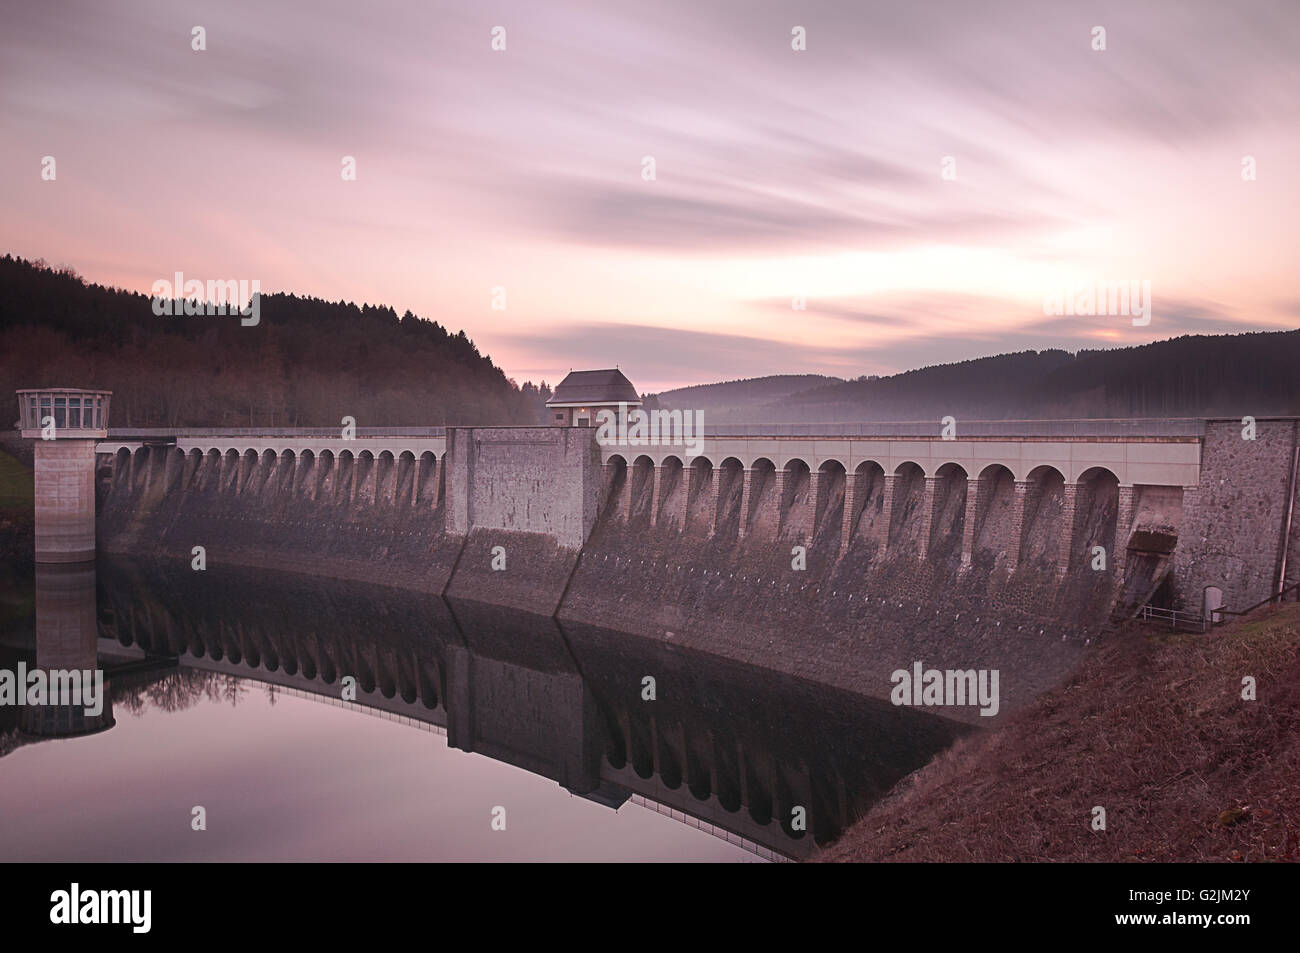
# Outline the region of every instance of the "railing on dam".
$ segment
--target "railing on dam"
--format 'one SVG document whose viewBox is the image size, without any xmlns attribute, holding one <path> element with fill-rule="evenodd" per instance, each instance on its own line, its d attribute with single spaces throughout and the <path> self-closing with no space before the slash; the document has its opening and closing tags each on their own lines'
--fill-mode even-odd
<svg viewBox="0 0 1300 953">
<path fill-rule="evenodd" d="M 957 437 L 1203 437 L 1206 421 L 1202 418 L 1097 418 L 1061 420 L 956 420 Z M 704 427 L 705 437 L 781 437 L 785 436 L 931 437 L 939 435 L 942 423 L 932 420 L 913 421 L 860 421 L 856 422 L 712 424 Z M 117 439 L 145 438 L 241 436 L 272 437 L 338 437 L 340 427 L 159 428 L 109 428 L 108 437 Z M 445 426 L 400 426 L 396 427 L 356 427 L 356 437 L 445 437 L 449 428 Z"/>
<path fill-rule="evenodd" d="M 266 427 L 236 428 L 110 428 L 107 432 L 110 439 L 146 438 L 247 436 L 262 437 L 307 437 L 336 438 L 341 434 L 341 428 L 335 427 L 280 428 Z M 357 427 L 354 433 L 358 437 L 444 437 L 448 428 L 441 426 L 405 426 L 401 427 Z"/>
<path fill-rule="evenodd" d="M 1202 418 L 1098 418 L 1065 420 L 956 420 L 955 428 L 957 437 L 1203 437 L 1206 421 Z M 942 425 L 938 420 L 912 421 L 740 424 L 718 424 L 704 427 L 708 436 L 777 437 L 786 436 L 934 437 L 939 435 Z"/>
</svg>

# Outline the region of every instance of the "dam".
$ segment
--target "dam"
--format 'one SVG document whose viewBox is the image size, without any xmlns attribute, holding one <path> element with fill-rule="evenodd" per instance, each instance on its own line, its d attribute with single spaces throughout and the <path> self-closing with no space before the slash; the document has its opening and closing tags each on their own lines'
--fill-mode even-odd
<svg viewBox="0 0 1300 953">
<path fill-rule="evenodd" d="M 1060 679 L 1086 645 L 1152 602 L 1196 619 L 1257 604 L 1299 580 L 1295 510 L 1298 425 L 1296 418 L 1260 418 L 1245 429 L 1240 419 L 959 422 L 954 437 L 927 423 L 713 428 L 697 447 L 601 445 L 594 428 L 578 426 L 319 429 L 102 429 L 78 438 L 93 445 L 94 535 L 99 552 L 190 562 L 200 550 L 207 564 L 275 569 L 404 588 L 609 627 L 885 698 L 891 672 L 921 662 L 943 668 L 1000 668 L 1007 712 Z M 24 416 L 24 434 L 39 441 L 39 421 Z M 37 465 L 37 497 L 46 484 Z"/>
</svg>

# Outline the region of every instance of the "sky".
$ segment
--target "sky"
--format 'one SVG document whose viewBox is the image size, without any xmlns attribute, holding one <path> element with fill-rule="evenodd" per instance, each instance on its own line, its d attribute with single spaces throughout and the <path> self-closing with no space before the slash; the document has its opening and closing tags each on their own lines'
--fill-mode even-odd
<svg viewBox="0 0 1300 953">
<path fill-rule="evenodd" d="M 1300 2 L 1276 2 L 776 2 L 743 0 L 408 2 L 119 0 L 115 3 L 0 0 L 0 251 L 73 267 L 88 280 L 147 292 L 163 277 L 258 280 L 262 289 L 389 305 L 462 329 L 514 379 L 555 382 L 571 368 L 620 366 L 641 391 L 777 373 L 878 374 L 1021 349 L 1115 347 L 1180 335 L 1300 327 L 1295 251 L 1300 245 Z M 1045 314 L 1045 299 L 1117 280 L 1150 282 L 1150 316 Z"/>
</svg>

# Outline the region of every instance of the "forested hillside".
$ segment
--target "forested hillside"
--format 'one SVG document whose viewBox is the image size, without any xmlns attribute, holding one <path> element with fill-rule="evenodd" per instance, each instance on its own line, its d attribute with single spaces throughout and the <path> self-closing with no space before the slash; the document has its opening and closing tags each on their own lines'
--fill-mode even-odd
<svg viewBox="0 0 1300 953">
<path fill-rule="evenodd" d="M 391 307 L 332 302 L 289 294 L 261 295 L 259 324 L 243 327 L 238 315 L 157 316 L 147 295 L 85 283 L 73 271 L 8 256 L 0 257 L 0 399 L 10 400 L 10 410 L 0 413 L 6 426 L 16 415 L 15 388 L 58 385 L 100 387 L 113 390 L 112 423 L 117 426 L 337 426 L 344 415 L 354 417 L 359 426 L 532 423 L 539 420 L 546 395 L 529 383 L 517 388 L 466 336 L 406 311 L 401 317 Z"/>
<path fill-rule="evenodd" d="M 705 390 L 707 401 L 730 403 L 728 422 L 813 422 L 887 420 L 937 420 L 947 415 L 975 419 L 1300 415 L 1300 332 L 1296 331 L 1187 336 L 1142 346 L 1072 354 L 1063 350 L 1028 351 L 923 368 L 891 376 L 827 383 L 774 399 L 763 394 L 761 382 L 799 380 L 783 377 L 672 391 L 659 396 L 666 406 L 686 407 L 697 390 Z"/>
</svg>

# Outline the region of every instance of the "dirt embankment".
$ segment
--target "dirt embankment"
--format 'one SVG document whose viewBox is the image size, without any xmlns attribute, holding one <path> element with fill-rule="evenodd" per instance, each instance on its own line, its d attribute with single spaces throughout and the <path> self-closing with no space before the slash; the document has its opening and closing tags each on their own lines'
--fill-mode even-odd
<svg viewBox="0 0 1300 953">
<path fill-rule="evenodd" d="M 837 861 L 1158 861 L 1300 860 L 1300 605 L 1289 603 L 1204 635 L 1166 633 L 1131 625 L 1089 657 L 1069 682 L 1048 693 L 995 729 L 963 740 L 905 781 L 840 838 L 820 859 Z M 1243 678 L 1255 679 L 1257 700 L 1243 700 Z M 1093 810 L 1105 807 L 1105 831 L 1093 830 Z"/>
</svg>

